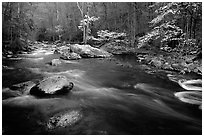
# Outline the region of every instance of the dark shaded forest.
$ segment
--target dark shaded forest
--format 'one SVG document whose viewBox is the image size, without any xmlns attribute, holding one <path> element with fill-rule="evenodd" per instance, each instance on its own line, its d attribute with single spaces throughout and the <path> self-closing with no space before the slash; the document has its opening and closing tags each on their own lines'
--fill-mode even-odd
<svg viewBox="0 0 204 137">
<path fill-rule="evenodd" d="M 148 7 L 154 3 L 111 3 L 113 2 L 105 3 L 78 3 L 73 3 L 3 3 L 3 37 L 3 41 L 8 41 L 12 43 L 16 39 L 21 38 L 33 40 L 43 41 L 54 41 L 58 40 L 71 42 L 85 42 L 85 40 L 83 41 L 83 29 L 85 29 L 86 37 L 89 35 L 90 36 L 98 37 L 97 32 L 104 30 L 107 30 L 111 32 L 126 33 L 129 40 L 134 46 L 135 37 L 141 35 L 150 30 L 149 23 L 155 16 L 154 12 L 153 14 L 154 9 Z"/>
</svg>

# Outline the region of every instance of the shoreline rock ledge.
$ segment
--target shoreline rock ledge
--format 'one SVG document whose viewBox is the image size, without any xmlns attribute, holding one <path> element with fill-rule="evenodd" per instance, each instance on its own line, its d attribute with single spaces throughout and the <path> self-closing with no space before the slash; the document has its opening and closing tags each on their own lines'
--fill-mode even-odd
<svg viewBox="0 0 204 137">
<path fill-rule="evenodd" d="M 64 94 L 69 92 L 73 88 L 74 84 L 67 79 L 67 77 L 60 75 L 56 75 L 54 76 L 48 77 L 44 79 L 31 88 L 30 93 L 32 95 L 38 96 L 55 95 Z"/>
</svg>

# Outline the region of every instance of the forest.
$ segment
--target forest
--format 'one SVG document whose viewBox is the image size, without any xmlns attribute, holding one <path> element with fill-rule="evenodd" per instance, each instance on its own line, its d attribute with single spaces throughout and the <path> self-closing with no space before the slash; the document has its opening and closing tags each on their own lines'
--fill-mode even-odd
<svg viewBox="0 0 204 137">
<path fill-rule="evenodd" d="M 116 47 L 121 49 L 121 52 L 137 52 L 140 48 L 155 49 L 160 51 L 168 52 L 175 56 L 179 55 L 183 58 L 201 57 L 202 37 L 202 3 L 151 3 L 128 3 L 102 2 L 98 3 L 92 2 L 76 3 L 31 3 L 15 3 L 3 3 L 2 8 L 3 13 L 2 20 L 2 29 L 3 52 L 10 50 L 14 52 L 29 48 L 29 42 L 38 41 L 58 42 L 75 43 L 83 43 L 98 47 L 103 46 L 112 50 Z M 190 66 L 181 66 L 174 63 L 176 67 L 182 67 L 184 72 L 194 72 L 199 73 L 201 69 L 192 68 L 193 64 Z M 153 60 L 154 64 L 160 65 L 161 59 L 158 58 L 157 60 Z M 163 67 L 172 68 L 168 65 L 164 65 Z M 195 65 L 199 68 L 198 64 Z"/>
<path fill-rule="evenodd" d="M 2 2 L 2 102 L 3 106 L 2 115 L 3 126 L 2 133 L 9 134 L 127 134 L 202 134 L 202 37 L 202 2 Z M 24 124 L 16 127 L 22 120 Z M 137 122 L 143 126 L 137 126 Z M 190 123 L 191 127 L 185 126 Z M 137 108 L 142 110 L 136 112 Z M 179 123 L 174 127 L 174 123 Z"/>
</svg>

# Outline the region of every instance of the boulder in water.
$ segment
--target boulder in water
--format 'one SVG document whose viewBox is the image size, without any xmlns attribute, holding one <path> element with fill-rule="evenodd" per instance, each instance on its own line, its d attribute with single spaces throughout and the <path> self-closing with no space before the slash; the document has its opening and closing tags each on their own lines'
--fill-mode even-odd
<svg viewBox="0 0 204 137">
<path fill-rule="evenodd" d="M 32 95 L 41 96 L 57 94 L 62 94 L 67 93 L 72 89 L 74 84 L 68 80 L 65 76 L 57 75 L 53 76 L 52 76 L 44 79 L 37 84 L 33 87 L 31 88 L 30 93 Z"/>
<path fill-rule="evenodd" d="M 60 114 L 57 114 L 52 117 L 51 117 L 47 123 L 47 127 L 50 131 L 51 130 L 58 128 L 65 128 L 69 126 L 71 126 L 77 122 L 82 118 L 82 115 L 80 111 L 78 110 L 74 110 Z"/>
<path fill-rule="evenodd" d="M 61 63 L 60 59 L 54 59 L 49 63 L 53 66 L 57 66 L 61 64 L 62 62 Z"/>
<path fill-rule="evenodd" d="M 112 55 L 106 51 L 104 51 L 104 50 L 92 47 L 89 45 L 85 45 L 73 44 L 75 45 L 70 45 L 71 51 L 72 51 L 78 54 L 82 57 L 87 58 L 95 58 L 93 57 L 98 58 L 96 57 L 102 58 L 109 57 Z"/>
</svg>

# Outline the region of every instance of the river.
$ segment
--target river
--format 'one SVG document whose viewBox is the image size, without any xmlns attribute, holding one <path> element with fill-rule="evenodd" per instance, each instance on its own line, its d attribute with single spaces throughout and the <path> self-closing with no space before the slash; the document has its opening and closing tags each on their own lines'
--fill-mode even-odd
<svg viewBox="0 0 204 137">
<path fill-rule="evenodd" d="M 38 98 L 31 95 L 20 95 L 16 97 L 4 98 L 2 109 L 3 134 L 79 134 L 99 134 L 130 135 L 134 134 L 139 135 L 149 135 L 160 134 L 167 135 L 182 134 L 186 135 L 193 134 L 202 134 L 202 111 L 196 106 L 184 103 L 179 100 L 174 96 L 174 92 L 184 91 L 178 84 L 171 81 L 166 77 L 160 77 L 155 74 L 149 74 L 144 70 L 144 66 L 136 61 L 136 57 L 132 55 L 126 56 L 116 56 L 104 59 L 96 58 L 75 60 L 71 61 L 66 61 L 57 66 L 51 66 L 49 63 L 52 59 L 59 58 L 59 55 L 55 54 L 48 50 L 41 49 L 29 54 L 21 54 L 17 58 L 3 59 L 3 64 L 9 68 L 3 69 L 2 76 L 2 87 L 6 88 L 18 83 L 29 81 L 37 82 L 47 76 L 58 75 L 64 75 L 74 83 L 74 87 L 71 92 L 65 95 L 43 98 Z M 81 117 L 79 121 L 72 125 L 64 127 L 48 130 L 45 124 L 49 118 L 55 114 L 70 111 L 76 111 L 80 112 Z"/>
</svg>

